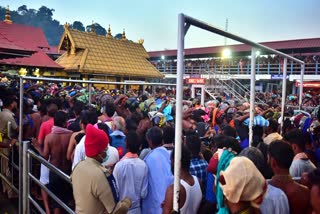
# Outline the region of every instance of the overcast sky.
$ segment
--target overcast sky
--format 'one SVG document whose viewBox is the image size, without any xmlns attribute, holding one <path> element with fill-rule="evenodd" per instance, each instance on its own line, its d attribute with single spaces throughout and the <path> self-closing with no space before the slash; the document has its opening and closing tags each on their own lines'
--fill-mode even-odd
<svg viewBox="0 0 320 214">
<path fill-rule="evenodd" d="M 92 23 L 92 21 L 97 22 L 107 29 L 110 23 L 113 35 L 122 32 L 125 27 L 127 39 L 135 41 L 141 38 L 145 40 L 144 45 L 148 51 L 170 49 L 176 49 L 177 43 L 178 14 L 183 13 L 211 24 L 218 27 L 225 29 L 226 23 L 226 19 L 228 19 L 228 31 L 257 42 L 320 37 L 320 0 L 202 0 L 163 0 L 159 1 L 151 0 L 1 0 L 1 6 L 9 5 L 11 9 L 15 10 L 22 5 L 27 5 L 27 7 L 37 9 L 43 5 L 55 9 L 54 18 L 63 24 L 66 22 L 81 21 L 85 26 Z M 220 45 L 224 45 L 224 38 L 192 27 L 189 31 L 186 38 L 186 48 Z M 235 42 L 228 40 L 228 45 Z"/>
</svg>

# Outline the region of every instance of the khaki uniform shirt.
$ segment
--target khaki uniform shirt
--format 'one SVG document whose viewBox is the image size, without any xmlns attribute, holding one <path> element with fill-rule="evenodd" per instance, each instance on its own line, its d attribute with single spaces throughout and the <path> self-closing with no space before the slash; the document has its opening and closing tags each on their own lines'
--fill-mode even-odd
<svg viewBox="0 0 320 214">
<path fill-rule="evenodd" d="M 3 140 L 8 140 L 8 137 L 12 137 L 12 134 L 16 131 L 17 127 L 18 127 L 16 122 L 14 118 L 14 113 L 12 112 L 8 109 L 3 109 L 2 113 L 1 111 L 0 114 L 0 134 L 2 134 L 3 138 Z M 8 128 L 8 122 L 11 122 L 11 131 L 10 129 L 11 136 L 7 136 L 8 132 L 7 126 Z"/>
<path fill-rule="evenodd" d="M 87 157 L 85 160 L 80 162 L 74 169 L 71 176 L 72 183 L 73 189 L 73 193 L 76 205 L 76 214 L 90 214 L 119 213 L 126 213 L 131 205 L 131 203 L 125 202 L 120 202 L 116 204 L 113 196 L 111 188 L 106 177 L 110 175 L 106 168 L 103 167 L 99 162 L 94 159 Z"/>
</svg>

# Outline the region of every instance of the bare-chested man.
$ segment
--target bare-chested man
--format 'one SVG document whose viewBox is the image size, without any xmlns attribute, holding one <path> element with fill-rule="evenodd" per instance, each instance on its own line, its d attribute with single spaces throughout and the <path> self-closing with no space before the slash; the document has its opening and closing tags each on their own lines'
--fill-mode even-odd
<svg viewBox="0 0 320 214">
<path fill-rule="evenodd" d="M 68 146 L 72 131 L 66 129 L 67 115 L 65 112 L 59 111 L 54 115 L 54 125 L 50 134 L 46 136 L 44 143 L 44 147 L 43 148 L 36 145 L 34 146 L 45 159 L 51 158 L 49 162 L 59 169 L 67 174 L 70 174 L 71 163 L 66 157 Z M 69 192 L 70 186 L 66 182 L 54 173 L 55 172 L 50 171 L 49 176 L 49 181 L 48 188 L 57 196 L 66 203 L 70 193 L 71 195 L 71 189 Z M 55 208 L 54 213 L 61 213 L 61 207 L 53 201 L 52 206 Z"/>
</svg>

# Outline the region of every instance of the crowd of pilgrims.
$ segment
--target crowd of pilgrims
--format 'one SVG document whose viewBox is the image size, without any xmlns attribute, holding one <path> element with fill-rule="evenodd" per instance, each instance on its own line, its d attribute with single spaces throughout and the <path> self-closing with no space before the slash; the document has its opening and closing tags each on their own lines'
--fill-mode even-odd
<svg viewBox="0 0 320 214">
<path fill-rule="evenodd" d="M 23 140 L 30 140 L 32 149 L 57 168 L 71 177 L 71 185 L 37 161 L 32 162 L 32 173 L 54 194 L 77 213 L 142 213 L 146 214 L 171 213 L 173 209 L 173 183 L 175 138 L 181 138 L 182 144 L 179 202 L 179 213 L 260 213 L 285 214 L 320 213 L 320 149 L 319 145 L 320 123 L 320 112 L 318 107 L 311 112 L 295 111 L 289 108 L 285 109 L 283 128 L 280 131 L 280 106 L 274 103 L 254 106 L 253 142 L 249 146 L 249 109 L 251 104 L 245 101 L 228 100 L 223 97 L 206 101 L 205 105 L 201 106 L 198 99 L 187 99 L 183 101 L 182 133 L 175 137 L 175 91 L 164 87 L 157 88 L 153 94 L 146 92 L 137 94 L 132 91 L 124 94 L 117 90 L 92 89 L 92 105 L 88 105 L 88 91 L 86 87 L 74 86 L 62 86 L 55 84 L 42 84 L 24 83 L 23 116 Z M 19 106 L 17 86 L 1 85 L 0 140 L 1 152 L 17 160 L 17 146 Z M 41 202 L 46 213 L 64 213 L 63 208 L 35 183 L 31 183 L 32 197 Z M 1 158 L 1 173 L 9 177 L 17 177 L 16 172 L 11 172 L 10 162 Z M 16 195 L 6 183 L 2 180 L 2 191 L 11 199 Z"/>
</svg>

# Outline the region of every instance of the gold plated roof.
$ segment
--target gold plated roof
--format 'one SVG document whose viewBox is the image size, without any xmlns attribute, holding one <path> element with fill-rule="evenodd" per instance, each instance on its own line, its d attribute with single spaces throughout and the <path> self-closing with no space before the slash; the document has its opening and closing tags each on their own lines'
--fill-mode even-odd
<svg viewBox="0 0 320 214">
<path fill-rule="evenodd" d="M 136 43 L 128 40 L 109 38 L 91 33 L 82 32 L 72 29 L 67 25 L 65 25 L 65 31 L 61 39 L 58 49 L 67 51 L 55 61 L 64 67 L 66 71 L 77 71 L 87 73 L 104 74 L 110 76 L 128 76 L 154 78 L 161 78 L 165 75 L 162 74 L 147 60 L 149 57 L 142 44 Z"/>
</svg>

